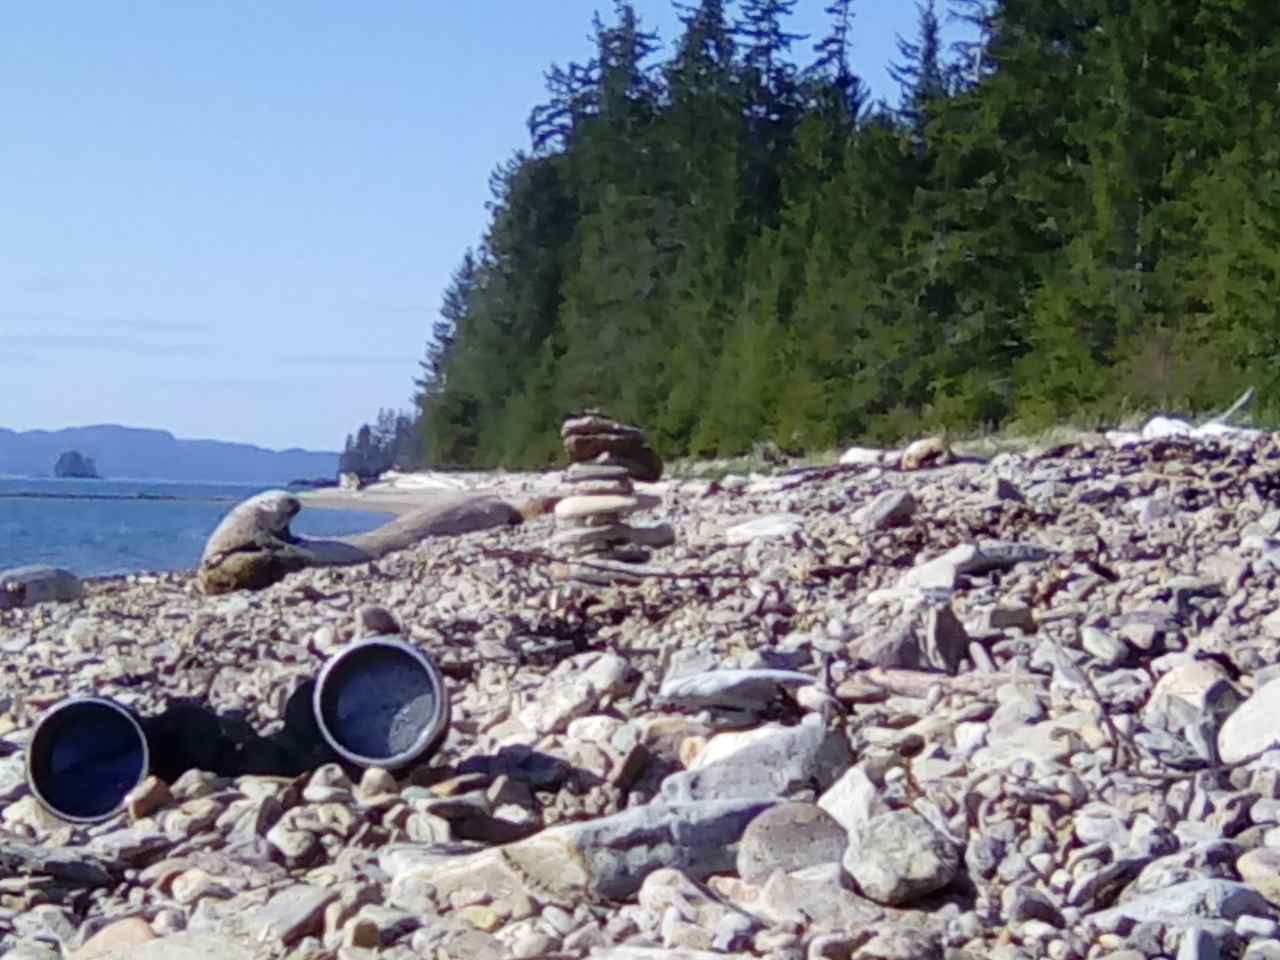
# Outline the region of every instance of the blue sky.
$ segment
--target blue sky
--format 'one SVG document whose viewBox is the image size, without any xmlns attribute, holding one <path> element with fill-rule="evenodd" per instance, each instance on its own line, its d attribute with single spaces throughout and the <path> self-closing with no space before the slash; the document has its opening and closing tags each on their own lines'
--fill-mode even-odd
<svg viewBox="0 0 1280 960">
<path fill-rule="evenodd" d="M 352 3 L 348 0 L 176 0 L 127 3 L 66 0 L 11 5 L 0 33 L 0 87 L 4 119 L 0 160 L 0 427 L 31 429 L 111 422 L 168 429 L 179 435 L 331 450 L 381 406 L 406 407 L 443 287 L 465 248 L 480 239 L 492 167 L 527 143 L 526 116 L 543 95 L 542 72 L 549 62 L 588 58 L 591 14 L 612 4 L 577 0 Z M 895 33 L 914 34 L 915 4 L 896 0 L 859 0 L 854 65 L 880 96 L 897 99 L 885 65 L 896 56 Z M 675 16 L 667 0 L 641 1 L 636 7 L 668 44 L 675 36 Z M 800 0 L 794 28 L 820 35 L 827 0 Z"/>
</svg>

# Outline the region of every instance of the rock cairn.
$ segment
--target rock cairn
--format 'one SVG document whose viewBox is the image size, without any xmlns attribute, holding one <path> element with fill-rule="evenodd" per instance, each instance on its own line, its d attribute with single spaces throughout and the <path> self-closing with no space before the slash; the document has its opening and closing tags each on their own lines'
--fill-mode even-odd
<svg viewBox="0 0 1280 960">
<path fill-rule="evenodd" d="M 627 522 L 630 515 L 661 506 L 661 497 L 636 490 L 635 483 L 654 483 L 661 478 L 663 464 L 640 428 L 623 425 L 600 413 L 593 411 L 566 419 L 560 433 L 571 464 L 565 474 L 566 494 L 553 509 L 558 528 L 550 543 L 558 554 L 568 554 L 582 562 L 571 564 L 566 573 L 572 579 L 596 583 L 626 582 L 635 578 L 627 573 L 626 565 L 647 564 L 653 549 L 672 545 L 675 536 L 670 524 L 640 526 Z"/>
</svg>

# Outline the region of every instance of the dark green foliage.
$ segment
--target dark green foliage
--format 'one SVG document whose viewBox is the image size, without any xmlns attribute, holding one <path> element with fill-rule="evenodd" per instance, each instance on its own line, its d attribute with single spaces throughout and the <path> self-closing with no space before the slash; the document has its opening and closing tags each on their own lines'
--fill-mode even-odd
<svg viewBox="0 0 1280 960">
<path fill-rule="evenodd" d="M 1136 408 L 1213 406 L 1251 382 L 1274 415 L 1280 404 L 1280 5 L 1254 0 L 956 0 L 921 3 L 918 34 L 899 44 L 900 106 L 867 111 L 865 86 L 848 65 L 858 26 L 853 0 L 832 0 L 813 64 L 796 64 L 788 18 L 794 0 L 701 0 L 679 5 L 682 29 L 666 62 L 629 3 L 618 2 L 608 22 L 595 19 L 592 60 L 547 72 L 547 101 L 530 115 L 531 153 L 516 155 L 495 174 L 490 225 L 480 249 L 463 257 L 432 330 L 416 398 L 425 461 L 437 464 L 546 464 L 558 458 L 558 422 L 564 413 L 593 404 L 647 427 L 662 454 L 736 454 L 766 440 L 791 453 L 862 440 L 889 442 L 922 430 L 1116 416 Z M 969 19 L 979 38 L 947 55 L 939 33 L 949 13 Z"/>
<path fill-rule="evenodd" d="M 363 424 L 354 437 L 348 434 L 343 452 L 339 460 L 339 473 L 354 473 L 364 477 L 373 477 L 391 469 L 410 469 L 422 460 L 422 453 L 419 436 L 413 416 L 383 408 L 373 425 Z"/>
</svg>

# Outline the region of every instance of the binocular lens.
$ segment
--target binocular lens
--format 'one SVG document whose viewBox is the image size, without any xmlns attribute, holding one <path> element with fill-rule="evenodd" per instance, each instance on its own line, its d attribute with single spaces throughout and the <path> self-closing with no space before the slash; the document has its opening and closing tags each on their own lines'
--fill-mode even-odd
<svg viewBox="0 0 1280 960">
<path fill-rule="evenodd" d="M 29 752 L 28 780 L 37 798 L 58 815 L 72 822 L 91 822 L 107 818 L 123 806 L 126 795 L 143 780 L 148 768 L 148 745 L 141 726 L 125 708 L 108 700 L 92 698 L 63 703 L 44 716 L 34 732 Z"/>
<path fill-rule="evenodd" d="M 328 742 L 345 759 L 358 765 L 396 768 L 419 758 L 442 738 L 448 719 L 448 702 L 441 677 L 434 665 L 419 651 L 398 640 L 366 641 L 338 655 L 327 665 L 316 688 L 315 703 L 316 720 Z"/>
</svg>

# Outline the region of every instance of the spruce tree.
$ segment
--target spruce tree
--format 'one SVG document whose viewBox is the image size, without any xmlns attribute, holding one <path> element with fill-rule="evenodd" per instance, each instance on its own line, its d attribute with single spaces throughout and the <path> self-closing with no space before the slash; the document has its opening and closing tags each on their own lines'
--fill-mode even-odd
<svg viewBox="0 0 1280 960">
<path fill-rule="evenodd" d="M 909 41 L 899 35 L 896 40 L 901 61 L 890 65 L 890 75 L 901 87 L 899 115 L 918 137 L 922 137 L 929 104 L 944 98 L 948 92 L 945 67 L 942 61 L 942 48 L 940 26 L 936 10 L 936 0 L 926 0 L 917 3 L 918 31 L 915 41 Z"/>
</svg>

